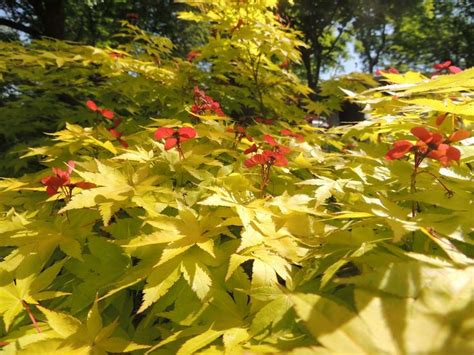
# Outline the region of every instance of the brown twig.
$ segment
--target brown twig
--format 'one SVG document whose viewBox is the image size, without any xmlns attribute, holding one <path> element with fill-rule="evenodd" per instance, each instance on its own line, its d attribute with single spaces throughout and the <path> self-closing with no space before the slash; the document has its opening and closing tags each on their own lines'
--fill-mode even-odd
<svg viewBox="0 0 474 355">
<path fill-rule="evenodd" d="M 423 171 L 419 171 L 418 174 L 425 173 L 435 178 L 436 181 L 445 189 L 448 196 L 448 197 L 452 197 L 454 195 L 454 191 L 450 190 L 441 180 L 440 177 L 439 177 L 432 173 L 428 171 L 422 170 Z"/>
<path fill-rule="evenodd" d="M 22 304 L 29 316 L 35 328 L 38 333 L 41 333 L 41 330 L 36 319 L 33 314 L 30 307 L 29 306 L 26 302 L 22 300 Z"/>
</svg>

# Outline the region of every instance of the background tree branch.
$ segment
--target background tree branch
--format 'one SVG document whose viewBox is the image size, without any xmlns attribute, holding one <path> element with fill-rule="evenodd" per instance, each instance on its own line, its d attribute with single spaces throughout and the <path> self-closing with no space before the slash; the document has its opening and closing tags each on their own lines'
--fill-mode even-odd
<svg viewBox="0 0 474 355">
<path fill-rule="evenodd" d="M 28 34 L 35 38 L 39 37 L 43 34 L 42 33 L 36 29 L 32 27 L 27 26 L 21 23 L 13 21 L 8 19 L 2 18 L 0 18 L 0 25 L 1 25 L 20 31 Z"/>
</svg>

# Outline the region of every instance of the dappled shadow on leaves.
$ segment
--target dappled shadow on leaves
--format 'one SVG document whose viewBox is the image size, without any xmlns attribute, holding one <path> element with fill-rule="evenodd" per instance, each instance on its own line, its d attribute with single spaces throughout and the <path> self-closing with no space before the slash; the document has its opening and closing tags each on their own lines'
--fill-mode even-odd
<svg viewBox="0 0 474 355">
<path fill-rule="evenodd" d="M 472 293 L 474 289 L 474 268 L 459 269 L 450 267 L 443 261 L 433 259 L 431 264 L 413 260 L 409 261 L 403 260 L 383 266 L 363 275 L 343 279 L 344 284 L 351 283 L 354 287 L 354 311 L 336 299 L 331 299 L 313 294 L 294 294 L 292 298 L 297 315 L 317 341 L 330 351 L 354 353 L 418 353 L 422 352 L 433 353 L 445 352 L 457 349 L 462 352 L 472 351 L 473 345 L 469 338 L 473 330 L 469 322 L 473 317 Z M 421 330 L 426 336 L 419 336 Z"/>
</svg>

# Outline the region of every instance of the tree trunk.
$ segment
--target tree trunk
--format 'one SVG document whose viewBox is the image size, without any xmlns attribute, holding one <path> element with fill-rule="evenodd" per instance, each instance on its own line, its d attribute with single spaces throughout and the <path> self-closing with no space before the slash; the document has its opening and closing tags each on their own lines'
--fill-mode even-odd
<svg viewBox="0 0 474 355">
<path fill-rule="evenodd" d="M 303 48 L 301 51 L 302 55 L 302 59 L 306 70 L 306 75 L 308 87 L 309 87 L 314 90 L 315 88 L 314 82 L 311 65 L 311 48 Z"/>
<path fill-rule="evenodd" d="M 41 35 L 58 39 L 65 39 L 65 0 L 27 0 L 32 7 L 35 15 L 38 19 L 39 23 Z"/>
<path fill-rule="evenodd" d="M 373 59 L 369 58 L 369 62 L 368 60 L 369 66 L 368 65 L 369 73 L 372 74 L 373 74 L 376 64 L 377 66 L 378 60 Z"/>
<path fill-rule="evenodd" d="M 316 66 L 313 77 L 314 77 L 314 90 L 316 91 L 320 79 L 320 75 L 322 64 L 323 59 L 321 50 L 316 50 L 315 54 Z"/>
<path fill-rule="evenodd" d="M 43 25 L 44 31 L 44 35 L 50 37 L 58 39 L 65 39 L 65 0 L 44 0 L 44 11 L 43 15 L 40 19 Z"/>
</svg>

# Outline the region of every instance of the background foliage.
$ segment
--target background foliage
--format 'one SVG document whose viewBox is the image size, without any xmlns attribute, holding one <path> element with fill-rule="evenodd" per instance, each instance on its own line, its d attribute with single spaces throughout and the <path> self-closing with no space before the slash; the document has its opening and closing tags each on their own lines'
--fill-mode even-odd
<svg viewBox="0 0 474 355">
<path fill-rule="evenodd" d="M 3 103 L 1 121 L 8 144 L 25 141 L 30 148 L 18 148 L 24 159 L 3 158 L 2 167 L 8 177 L 0 180 L 0 340 L 5 354 L 50 352 L 55 353 L 242 353 L 468 353 L 474 351 L 473 259 L 474 255 L 472 167 L 474 152 L 470 138 L 451 143 L 461 152 L 460 160 L 443 167 L 436 159 L 425 159 L 416 178 L 416 192 L 413 188 L 413 155 L 389 162 L 384 156 L 398 140 L 416 141 L 410 130 L 420 126 L 448 137 L 454 132 L 472 130 L 474 69 L 431 76 L 409 71 L 402 74 L 383 73 L 384 85 L 376 87 L 370 76 L 356 75 L 326 83 L 319 94 L 326 99 L 311 101 L 312 92 L 285 63 L 285 59 L 300 63 L 301 34 L 281 23 L 271 10 L 277 3 L 271 0 L 254 2 L 204 1 L 179 15 L 183 20 L 207 24 L 209 38 L 185 59 L 176 56 L 170 39 L 149 34 L 130 24 L 124 27 L 115 48 L 87 46 L 46 39 L 29 43 L 3 42 L 0 57 Z M 371 119 L 355 125 L 322 130 L 304 123 L 305 113 L 331 111 L 342 101 L 339 86 L 345 86 L 345 94 L 366 107 Z M 162 137 L 157 128 L 194 128 L 197 137 L 172 136 Z M 272 151 L 276 158 L 251 167 L 262 150 Z M 50 130 L 50 136 L 39 139 L 36 130 Z"/>
<path fill-rule="evenodd" d="M 308 80 L 309 86 L 314 89 L 318 86 L 321 71 L 343 68 L 349 55 L 355 55 L 348 50 L 351 45 L 359 56 L 360 66 L 371 73 L 376 69 L 393 66 L 405 69 L 417 67 L 421 70 L 429 70 L 434 62 L 452 60 L 457 66 L 470 67 L 474 64 L 469 46 L 472 42 L 473 24 L 473 9 L 469 0 L 418 0 L 414 1 L 346 0 L 331 1 L 323 0 L 280 0 L 273 12 L 279 16 L 279 21 L 302 32 L 309 47 L 299 47 L 304 65 L 297 65 L 299 74 Z M 184 56 L 191 47 L 205 42 L 208 23 L 204 22 L 193 25 L 178 20 L 178 12 L 190 9 L 183 1 L 157 0 L 89 0 L 0 0 L 0 36 L 9 37 L 18 37 L 18 31 L 22 31 L 23 36 L 38 38 L 44 36 L 90 44 L 115 44 L 117 40 L 111 37 L 120 30 L 120 20 L 127 20 L 147 31 L 167 37 L 173 41 L 177 53 Z"/>
</svg>

